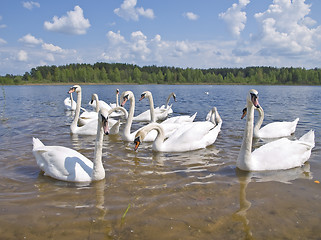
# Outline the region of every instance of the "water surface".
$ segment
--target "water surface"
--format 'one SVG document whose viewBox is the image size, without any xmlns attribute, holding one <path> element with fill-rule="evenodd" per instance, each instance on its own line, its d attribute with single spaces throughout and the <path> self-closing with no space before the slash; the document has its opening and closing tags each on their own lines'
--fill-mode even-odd
<svg viewBox="0 0 321 240">
<path fill-rule="evenodd" d="M 321 185 L 314 182 L 321 179 L 320 133 L 321 127 L 320 112 L 321 88 L 306 86 L 177 86 L 155 85 L 95 85 L 83 87 L 83 108 L 90 109 L 88 105 L 92 93 L 97 93 L 100 98 L 108 103 L 115 102 L 115 90 L 132 90 L 136 98 L 136 115 L 148 108 L 148 100 L 137 102 L 142 91 L 149 90 L 153 93 L 155 106 L 164 104 L 169 93 L 173 91 L 177 96 L 177 102 L 173 103 L 173 116 L 184 114 L 192 115 L 197 111 L 197 120 L 201 122 L 212 107 L 216 106 L 223 120 L 222 129 L 215 144 L 203 150 L 181 153 L 156 153 L 151 150 L 151 143 L 144 142 L 137 153 L 133 151 L 133 143 L 124 142 L 117 136 L 106 136 L 104 140 L 103 161 L 106 172 L 106 179 L 92 184 L 77 184 L 58 181 L 45 176 L 40 171 L 32 154 L 32 137 L 38 137 L 45 145 L 61 145 L 75 149 L 92 160 L 93 156 L 95 137 L 70 135 L 69 127 L 73 117 L 71 113 L 64 110 L 63 101 L 67 96 L 68 86 L 3 86 L 0 95 L 0 227 L 0 235 L 2 239 L 319 239 L 321 235 L 320 224 L 321 194 Z M 294 138 L 299 137 L 311 129 L 315 129 L 316 143 L 310 159 L 303 167 L 289 170 L 258 173 L 248 173 L 236 169 L 235 164 L 242 139 L 245 120 L 240 119 L 245 103 L 246 94 L 250 88 L 258 89 L 260 97 L 259 101 L 265 112 L 264 124 L 277 121 L 300 119 Z M 256 141 L 254 147 L 262 145 L 262 141 Z M 132 128 L 139 128 L 143 123 L 136 124 Z"/>
</svg>

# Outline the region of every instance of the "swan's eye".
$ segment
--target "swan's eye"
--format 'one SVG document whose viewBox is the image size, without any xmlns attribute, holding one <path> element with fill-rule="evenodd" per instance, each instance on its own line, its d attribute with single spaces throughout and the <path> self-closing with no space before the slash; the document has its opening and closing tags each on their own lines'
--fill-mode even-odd
<svg viewBox="0 0 321 240">
<path fill-rule="evenodd" d="M 251 98 L 252 98 L 256 99 L 258 96 L 256 94 L 252 93 L 249 94 L 251 94 Z"/>
</svg>

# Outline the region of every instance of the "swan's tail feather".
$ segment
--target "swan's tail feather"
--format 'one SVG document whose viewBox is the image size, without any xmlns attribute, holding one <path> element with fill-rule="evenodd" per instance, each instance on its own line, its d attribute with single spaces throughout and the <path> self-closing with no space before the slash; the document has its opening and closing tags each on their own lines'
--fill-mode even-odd
<svg viewBox="0 0 321 240">
<path fill-rule="evenodd" d="M 34 138 L 33 136 L 33 150 L 34 150 L 38 148 L 45 146 L 44 145 L 38 138 Z"/>
<path fill-rule="evenodd" d="M 310 145 L 311 145 L 312 149 L 315 145 L 315 135 L 313 130 L 310 130 L 310 131 L 302 136 L 299 140 L 304 142 Z"/>
<path fill-rule="evenodd" d="M 195 112 L 194 115 L 191 116 L 192 121 L 194 121 L 195 117 L 196 119 L 197 112 Z"/>
</svg>

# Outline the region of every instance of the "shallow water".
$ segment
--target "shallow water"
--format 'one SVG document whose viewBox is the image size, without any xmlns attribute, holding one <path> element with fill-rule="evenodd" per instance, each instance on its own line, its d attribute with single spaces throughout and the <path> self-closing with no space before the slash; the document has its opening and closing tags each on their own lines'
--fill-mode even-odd
<svg viewBox="0 0 321 240">
<path fill-rule="evenodd" d="M 103 161 L 106 172 L 106 179 L 92 184 L 77 184 L 58 181 L 45 176 L 41 173 L 32 154 L 32 137 L 37 137 L 46 145 L 59 145 L 74 148 L 92 160 L 95 137 L 85 136 L 71 136 L 69 127 L 74 116 L 64 110 L 63 101 L 67 96 L 68 86 L 2 86 L 0 97 L 0 160 L 0 239 L 320 239 L 321 185 L 314 182 L 321 179 L 320 129 L 320 113 L 321 87 L 297 86 L 205 86 L 123 85 L 97 86 L 82 86 L 83 94 L 83 107 L 90 109 L 88 105 L 92 93 L 97 93 L 101 99 L 107 102 L 115 102 L 115 89 L 132 90 L 136 97 L 136 115 L 148 108 L 148 100 L 137 102 L 142 91 L 149 90 L 153 93 L 155 106 L 163 105 L 170 92 L 174 91 L 177 96 L 177 102 L 173 104 L 174 115 L 198 113 L 196 120 L 203 120 L 210 109 L 216 106 L 223 120 L 222 129 L 215 144 L 207 149 L 183 153 L 156 153 L 151 151 L 151 143 L 144 142 L 137 153 L 133 144 L 124 142 L 117 136 L 106 136 L 104 140 Z M 248 90 L 253 87 L 259 91 L 260 103 L 265 112 L 264 124 L 275 121 L 300 119 L 295 136 L 299 137 L 311 129 L 315 129 L 316 145 L 308 162 L 303 167 L 289 170 L 258 173 L 247 173 L 236 169 L 235 164 L 242 139 L 245 120 L 240 119 Z M 260 146 L 262 142 L 254 142 L 255 147 Z M 140 127 L 141 123 L 132 127 Z"/>
</svg>

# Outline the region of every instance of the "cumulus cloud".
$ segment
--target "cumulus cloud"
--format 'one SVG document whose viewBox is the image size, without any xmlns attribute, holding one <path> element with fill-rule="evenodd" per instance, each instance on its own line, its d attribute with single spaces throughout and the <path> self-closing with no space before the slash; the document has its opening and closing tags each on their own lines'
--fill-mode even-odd
<svg viewBox="0 0 321 240">
<path fill-rule="evenodd" d="M 196 20 L 200 17 L 199 16 L 192 12 L 185 12 L 187 13 L 182 13 L 184 14 L 182 15 L 190 20 Z"/>
<path fill-rule="evenodd" d="M 127 20 L 132 20 L 137 21 L 139 20 L 139 16 L 141 16 L 152 19 L 155 17 L 152 9 L 146 9 L 146 10 L 142 7 L 136 7 L 137 1 L 138 0 L 124 0 L 124 1 L 119 8 L 114 9 L 114 13 L 120 17 L 121 17 Z"/>
<path fill-rule="evenodd" d="M 224 20 L 227 25 L 228 28 L 232 35 L 236 37 L 240 36 L 240 33 L 244 30 L 247 18 L 246 16 L 246 12 L 242 11 L 242 9 L 246 7 L 250 2 L 250 0 L 239 0 L 239 4 L 234 3 L 231 7 L 226 10 L 228 11 L 219 14 L 219 17 Z"/>
<path fill-rule="evenodd" d="M 63 52 L 63 49 L 61 47 L 53 45 L 53 44 L 44 43 L 43 45 L 42 43 L 42 48 L 45 50 L 52 52 Z"/>
<path fill-rule="evenodd" d="M 18 60 L 21 61 L 27 61 L 28 59 L 28 55 L 26 51 L 22 50 L 21 49 L 18 53 Z"/>
<path fill-rule="evenodd" d="M 261 27 L 261 31 L 259 36 L 259 40 L 264 47 L 260 52 L 263 55 L 297 55 L 306 54 L 314 52 L 318 41 L 321 39 L 321 27 L 311 28 L 311 26 L 315 25 L 315 21 L 306 15 L 309 14 L 311 5 L 305 3 L 305 0 L 288 1 L 284 0 L 275 0 L 265 12 L 259 13 L 254 15 Z"/>
<path fill-rule="evenodd" d="M 35 7 L 38 7 L 39 9 L 40 5 L 38 2 L 28 1 L 26 2 L 22 2 L 24 8 L 28 8 L 26 9 L 31 10 Z"/>
<path fill-rule="evenodd" d="M 79 6 L 75 6 L 73 11 L 69 11 L 66 16 L 63 16 L 59 18 L 56 16 L 53 17 L 52 22 L 50 22 L 46 21 L 44 24 L 44 28 L 49 31 L 59 32 L 62 33 L 73 34 L 77 35 L 86 34 L 87 29 L 91 26 L 89 20 L 84 18 L 83 11 Z"/>
<path fill-rule="evenodd" d="M 43 43 L 43 40 L 42 39 L 38 39 L 31 35 L 32 34 L 28 34 L 24 36 L 17 41 L 22 42 L 27 44 L 36 45 Z"/>
</svg>

